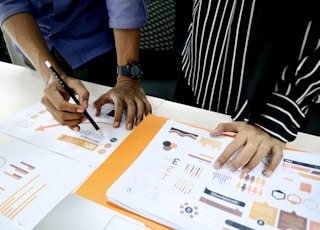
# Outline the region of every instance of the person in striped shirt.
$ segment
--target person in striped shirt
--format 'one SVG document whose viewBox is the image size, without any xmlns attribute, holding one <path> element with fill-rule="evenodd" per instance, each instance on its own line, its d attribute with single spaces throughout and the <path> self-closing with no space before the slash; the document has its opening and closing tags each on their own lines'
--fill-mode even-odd
<svg viewBox="0 0 320 230">
<path fill-rule="evenodd" d="M 229 123 L 221 123 L 216 129 L 211 131 L 211 135 L 215 136 L 227 131 L 236 133 L 234 140 L 224 151 L 215 163 L 215 168 L 219 168 L 223 165 L 240 149 L 239 153 L 228 166 L 231 171 L 240 169 L 244 172 L 249 172 L 268 154 L 272 155 L 271 161 L 264 172 L 265 176 L 270 176 L 282 159 L 284 148 L 287 142 L 293 141 L 303 123 L 311 105 L 317 100 L 320 90 L 320 30 L 319 19 L 317 15 L 315 1 L 287 0 L 242 0 L 238 1 L 204 0 L 193 0 L 191 21 L 182 51 L 181 73 L 178 78 L 174 99 L 177 102 L 199 107 L 205 109 L 231 115 L 233 121 Z"/>
</svg>

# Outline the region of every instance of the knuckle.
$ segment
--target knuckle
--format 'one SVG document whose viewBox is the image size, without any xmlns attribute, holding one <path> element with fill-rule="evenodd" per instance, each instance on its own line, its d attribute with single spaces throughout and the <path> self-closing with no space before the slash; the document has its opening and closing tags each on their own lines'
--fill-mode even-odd
<svg viewBox="0 0 320 230">
<path fill-rule="evenodd" d="M 242 163 L 235 160 L 234 160 L 230 163 L 230 167 L 231 166 L 236 169 L 240 168 L 242 165 Z"/>
<path fill-rule="evenodd" d="M 126 106 L 132 107 L 136 106 L 136 104 L 133 100 L 129 99 L 131 100 L 127 100 L 126 104 L 128 105 Z"/>
<path fill-rule="evenodd" d="M 61 103 L 57 103 L 55 106 L 57 109 L 61 111 L 62 109 L 63 111 L 63 105 Z"/>
<path fill-rule="evenodd" d="M 228 147 L 233 149 L 238 148 L 239 144 L 240 146 L 240 141 L 237 139 L 235 139 L 229 143 Z"/>
<path fill-rule="evenodd" d="M 271 147 L 270 143 L 263 142 L 262 144 L 261 142 L 261 145 L 259 147 L 262 152 L 266 153 L 270 151 Z"/>
<path fill-rule="evenodd" d="M 252 142 L 248 143 L 246 145 L 246 150 L 248 150 L 250 152 L 255 152 L 257 149 L 257 144 Z"/>
</svg>

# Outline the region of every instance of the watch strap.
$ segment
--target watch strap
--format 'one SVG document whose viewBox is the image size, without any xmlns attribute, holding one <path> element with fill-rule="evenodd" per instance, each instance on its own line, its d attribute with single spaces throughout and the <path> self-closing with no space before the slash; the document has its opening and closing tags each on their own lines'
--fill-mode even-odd
<svg viewBox="0 0 320 230">
<path fill-rule="evenodd" d="M 117 66 L 117 74 L 120 75 L 126 76 L 131 78 L 135 80 L 136 80 L 140 79 L 143 73 L 143 69 L 140 63 L 138 62 L 131 62 L 124 66 Z"/>
<path fill-rule="evenodd" d="M 129 70 L 127 65 L 125 66 L 117 66 L 117 74 L 119 75 L 130 76 Z"/>
</svg>

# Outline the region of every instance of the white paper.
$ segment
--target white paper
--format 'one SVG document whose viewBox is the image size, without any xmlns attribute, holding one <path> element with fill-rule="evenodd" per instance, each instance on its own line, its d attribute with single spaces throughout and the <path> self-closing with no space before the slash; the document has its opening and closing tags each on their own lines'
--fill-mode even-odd
<svg viewBox="0 0 320 230">
<path fill-rule="evenodd" d="M 218 229 L 320 229 L 320 153 L 307 153 L 285 150 L 283 160 L 271 177 L 265 177 L 262 173 L 270 160 L 270 156 L 265 157 L 264 161 L 252 171 L 242 175 L 240 169 L 233 173 L 225 166 L 219 170 L 213 169 L 213 163 L 231 140 L 231 137 L 222 136 L 213 138 L 209 136 L 209 132 L 173 121 L 169 119 L 138 158 L 126 171 L 107 191 L 106 196 L 112 202 L 126 209 L 175 229 L 199 229 L 203 230 Z"/>
<path fill-rule="evenodd" d="M 21 112 L 8 121 L 0 125 L 0 131 L 6 134 L 60 154 L 87 164 L 94 167 L 98 167 L 131 132 L 125 129 L 125 123 L 126 115 L 124 112 L 120 128 L 113 128 L 112 126 L 114 117 L 114 104 L 107 104 L 102 107 L 101 114 L 97 117 L 93 115 L 93 107 L 91 104 L 87 111 L 92 117 L 103 132 L 103 137 L 99 134 L 88 120 L 80 124 L 81 129 L 80 132 L 73 131 L 66 126 L 60 125 L 45 108 L 40 102 Z"/>
<path fill-rule="evenodd" d="M 72 191 L 88 177 L 94 168 L 82 163 L 70 159 L 37 147 L 28 143 L 16 139 L 0 146 L 0 229 L 23 229 L 30 230 L 59 202 L 68 194 Z"/>
</svg>

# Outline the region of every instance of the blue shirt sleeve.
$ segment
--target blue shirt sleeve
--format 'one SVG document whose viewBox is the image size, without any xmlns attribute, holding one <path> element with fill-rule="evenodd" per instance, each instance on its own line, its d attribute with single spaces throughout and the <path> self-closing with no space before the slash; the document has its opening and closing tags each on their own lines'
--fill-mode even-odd
<svg viewBox="0 0 320 230">
<path fill-rule="evenodd" d="M 0 24 L 2 27 L 3 22 L 9 17 L 13 15 L 18 13 L 29 12 L 29 13 L 33 11 L 30 8 L 28 1 L 18 1 L 10 0 L 4 1 L 6 0 L 0 0 Z"/>
<path fill-rule="evenodd" d="M 111 28 L 134 29 L 143 27 L 146 23 L 148 15 L 147 10 L 146 0 L 106 0 L 107 7 L 109 16 L 109 27 Z"/>
<path fill-rule="evenodd" d="M 55 47 L 71 66 L 74 69 L 92 59 L 109 51 L 115 47 L 112 28 L 127 29 L 134 29 L 143 27 L 147 21 L 147 11 L 146 0 L 81 0 L 81 5 L 78 0 L 30 0 L 26 1 L 16 0 L 0 0 L 0 22 L 2 26 L 3 21 L 12 15 L 24 12 L 30 12 L 34 17 L 37 22 L 49 49 Z"/>
</svg>

